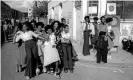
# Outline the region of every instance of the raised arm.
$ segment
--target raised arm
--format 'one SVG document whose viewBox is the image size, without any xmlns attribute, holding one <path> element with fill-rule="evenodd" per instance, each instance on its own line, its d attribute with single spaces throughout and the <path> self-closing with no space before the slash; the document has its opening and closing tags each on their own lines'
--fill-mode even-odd
<svg viewBox="0 0 133 80">
<path fill-rule="evenodd" d="M 13 38 L 13 43 L 17 42 L 16 41 L 16 39 L 17 35 L 15 34 Z"/>
<path fill-rule="evenodd" d="M 40 39 L 44 39 L 44 38 L 37 34 L 32 31 L 29 32 L 33 35 L 31 36 L 33 36 Z"/>
</svg>

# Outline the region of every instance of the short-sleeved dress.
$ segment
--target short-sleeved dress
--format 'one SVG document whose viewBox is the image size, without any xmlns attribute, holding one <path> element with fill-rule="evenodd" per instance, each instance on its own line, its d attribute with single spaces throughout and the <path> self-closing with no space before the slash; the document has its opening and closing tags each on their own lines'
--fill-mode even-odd
<svg viewBox="0 0 133 80">
<path fill-rule="evenodd" d="M 55 45 L 55 42 L 56 38 L 53 32 L 49 37 L 50 39 L 50 41 L 45 41 L 44 45 L 45 45 L 43 50 L 44 56 L 44 66 L 46 66 L 52 63 L 60 60 L 59 54 L 55 46 L 54 48 L 51 46 Z"/>
</svg>

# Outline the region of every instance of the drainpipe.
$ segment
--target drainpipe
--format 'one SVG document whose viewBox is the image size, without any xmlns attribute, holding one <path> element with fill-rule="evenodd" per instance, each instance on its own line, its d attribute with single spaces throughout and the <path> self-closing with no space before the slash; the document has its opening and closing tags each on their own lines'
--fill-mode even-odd
<svg viewBox="0 0 133 80">
<path fill-rule="evenodd" d="M 75 5 L 75 1 L 73 0 L 73 40 L 76 40 L 76 30 L 77 32 L 76 27 L 76 10 Z"/>
</svg>

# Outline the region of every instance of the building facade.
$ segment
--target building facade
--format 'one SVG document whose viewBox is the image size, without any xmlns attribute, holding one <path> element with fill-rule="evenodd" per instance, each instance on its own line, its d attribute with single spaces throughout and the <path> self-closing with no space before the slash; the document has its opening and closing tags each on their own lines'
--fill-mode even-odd
<svg viewBox="0 0 133 80">
<path fill-rule="evenodd" d="M 7 4 L 3 1 L 1 1 L 1 20 L 6 19 L 11 19 L 11 18 L 16 19 L 23 20 L 21 19 L 26 19 L 28 15 L 27 12 L 21 12 L 12 8 Z"/>
<path fill-rule="evenodd" d="M 12 12 L 11 14 L 12 10 L 11 7 L 7 4 L 5 2 L 1 1 L 1 17 L 2 19 L 7 18 L 12 18 L 12 14 L 11 16 Z"/>
<path fill-rule="evenodd" d="M 83 30 L 82 25 L 84 21 L 84 17 L 87 15 L 89 15 L 91 18 L 91 22 L 93 22 L 92 18 L 96 16 L 100 19 L 101 16 L 112 17 L 114 22 L 113 29 L 115 33 L 116 39 L 115 37 L 114 43 L 115 45 L 113 46 L 117 46 L 121 47 L 121 40 L 126 37 L 132 36 L 133 39 L 133 1 L 121 1 L 115 0 L 117 1 L 111 0 L 65 0 L 57 1 L 51 0 L 48 5 L 48 19 L 52 19 L 59 20 L 59 22 L 61 18 L 65 18 L 67 20 L 67 24 L 68 24 L 70 28 L 72 33 L 71 34 L 73 39 L 76 40 L 77 44 L 82 47 L 80 49 L 81 53 L 82 53 L 83 41 Z M 77 55 L 81 55 L 83 54 L 79 54 Z"/>
</svg>

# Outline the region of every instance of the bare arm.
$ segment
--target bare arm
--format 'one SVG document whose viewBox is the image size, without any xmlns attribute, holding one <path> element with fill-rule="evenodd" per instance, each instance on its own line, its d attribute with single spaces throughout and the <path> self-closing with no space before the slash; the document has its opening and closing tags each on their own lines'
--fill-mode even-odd
<svg viewBox="0 0 133 80">
<path fill-rule="evenodd" d="M 17 42 L 16 41 L 16 39 L 17 35 L 15 34 L 13 38 L 13 43 Z"/>
</svg>

